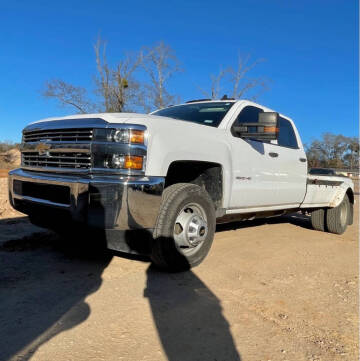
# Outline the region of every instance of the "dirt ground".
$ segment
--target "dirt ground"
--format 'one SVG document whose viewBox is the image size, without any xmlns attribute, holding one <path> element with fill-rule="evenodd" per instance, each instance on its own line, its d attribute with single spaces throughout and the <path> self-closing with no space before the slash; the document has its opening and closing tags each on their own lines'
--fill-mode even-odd
<svg viewBox="0 0 360 361">
<path fill-rule="evenodd" d="M 9 170 L 5 169 L 0 169 L 0 178 L 6 178 L 8 174 Z"/>
<path fill-rule="evenodd" d="M 168 361 L 227 361 L 358 360 L 358 210 L 355 223 L 341 236 L 318 232 L 311 229 L 308 218 L 297 214 L 264 221 L 254 221 L 218 227 L 213 246 L 207 259 L 198 267 L 189 272 L 174 274 L 162 273 L 152 268 L 148 260 L 104 251 L 98 246 L 90 246 L 87 240 L 79 240 L 75 244 L 29 224 L 27 218 L 5 208 L 6 179 L 0 179 L 0 190 L 3 213 L 0 206 L 0 360 L 79 361 L 83 360 Z"/>
</svg>

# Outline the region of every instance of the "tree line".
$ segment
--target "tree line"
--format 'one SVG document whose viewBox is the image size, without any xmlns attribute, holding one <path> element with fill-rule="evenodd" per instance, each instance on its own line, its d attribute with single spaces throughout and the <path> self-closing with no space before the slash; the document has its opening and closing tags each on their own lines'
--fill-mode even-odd
<svg viewBox="0 0 360 361">
<path fill-rule="evenodd" d="M 92 80 L 93 87 L 89 89 L 70 83 L 62 79 L 53 79 L 46 82 L 42 91 L 43 97 L 55 99 L 62 106 L 69 107 L 79 113 L 138 111 L 148 113 L 149 111 L 168 106 L 180 102 L 180 96 L 169 91 L 169 80 L 185 70 L 171 46 L 161 41 L 152 46 L 145 46 L 132 53 L 125 53 L 122 58 L 111 64 L 107 61 L 107 42 L 99 38 L 94 45 L 94 59 L 96 66 L 96 73 Z M 236 66 L 220 66 L 219 71 L 210 75 L 207 86 L 198 86 L 199 95 L 212 99 L 218 99 L 224 94 L 237 99 L 246 95 L 248 99 L 255 100 L 262 92 L 267 90 L 269 81 L 263 77 L 250 77 L 251 72 L 263 59 L 251 61 L 250 56 L 244 56 L 238 55 Z"/>
<path fill-rule="evenodd" d="M 61 79 L 53 79 L 46 82 L 42 91 L 43 97 L 54 99 L 62 106 L 71 108 L 79 113 L 116 112 L 143 112 L 147 113 L 152 110 L 165 107 L 180 102 L 180 96 L 169 91 L 169 80 L 185 70 L 172 47 L 162 41 L 150 46 L 143 46 L 138 51 L 124 54 L 122 58 L 110 64 L 107 59 L 107 42 L 99 37 L 94 46 L 94 60 L 96 67 L 96 72 L 92 78 L 92 88 L 87 88 L 73 84 Z M 217 99 L 225 94 L 236 99 L 244 97 L 255 101 L 268 88 L 269 80 L 263 77 L 250 77 L 252 70 L 265 59 L 251 61 L 250 56 L 237 55 L 235 66 L 219 66 L 218 71 L 210 75 L 206 86 L 198 86 L 199 95 L 211 99 Z M 308 159 L 309 167 L 352 168 L 359 168 L 359 137 L 347 137 L 340 134 L 324 133 L 320 139 L 315 139 L 305 146 Z M 9 142 L 3 142 L 0 146 L 0 153 L 18 146 Z"/>
<path fill-rule="evenodd" d="M 9 140 L 4 140 L 6 141 L 0 141 L 0 154 L 3 153 L 4 153 L 15 148 L 19 148 L 20 146 L 20 144 L 19 143 L 15 143 Z"/>
<path fill-rule="evenodd" d="M 354 169 L 359 169 L 359 137 L 347 137 L 340 134 L 324 133 L 320 139 L 315 139 L 305 146 L 309 165 L 309 167 L 343 168 Z"/>
</svg>

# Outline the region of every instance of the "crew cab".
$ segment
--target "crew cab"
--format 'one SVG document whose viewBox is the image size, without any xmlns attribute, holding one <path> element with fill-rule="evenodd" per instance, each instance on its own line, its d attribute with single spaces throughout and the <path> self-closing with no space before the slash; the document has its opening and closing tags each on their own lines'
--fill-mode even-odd
<svg viewBox="0 0 360 361">
<path fill-rule="evenodd" d="M 354 190 L 350 178 L 308 174 L 307 160 L 301 139 L 294 123 L 289 117 L 250 101 L 226 99 L 194 101 L 158 110 L 150 114 L 120 113 L 87 114 L 45 119 L 31 124 L 24 129 L 21 147 L 22 157 L 21 168 L 9 172 L 9 198 L 14 208 L 29 215 L 33 223 L 60 231 L 79 232 L 84 238 L 87 230 L 100 232 L 106 241 L 108 248 L 124 252 L 149 254 L 156 265 L 171 270 L 183 270 L 198 265 L 206 256 L 212 244 L 217 223 L 276 216 L 299 211 L 311 215 L 311 223 L 316 230 L 342 234 L 353 220 Z"/>
</svg>

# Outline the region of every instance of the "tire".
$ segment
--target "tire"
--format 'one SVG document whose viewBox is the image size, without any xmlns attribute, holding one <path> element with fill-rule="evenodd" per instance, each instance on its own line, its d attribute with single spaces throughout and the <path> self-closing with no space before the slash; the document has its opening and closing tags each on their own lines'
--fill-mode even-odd
<svg viewBox="0 0 360 361">
<path fill-rule="evenodd" d="M 213 202 L 208 193 L 203 189 L 197 185 L 186 183 L 179 183 L 170 186 L 164 190 L 162 201 L 156 226 L 153 233 L 154 240 L 152 250 L 151 258 L 155 266 L 169 271 L 176 272 L 184 271 L 200 264 L 204 259 L 210 250 L 214 236 L 216 224 L 215 210 Z"/>
<path fill-rule="evenodd" d="M 313 228 L 318 231 L 325 231 L 325 217 L 326 219 L 325 213 L 326 215 L 325 209 L 318 209 L 312 212 L 311 213 L 311 223 Z"/>
<path fill-rule="evenodd" d="M 349 201 L 349 214 L 348 225 L 352 225 L 353 223 L 354 214 L 354 210 L 353 203 Z"/>
<path fill-rule="evenodd" d="M 345 231 L 350 220 L 351 214 L 351 210 L 350 203 L 349 199 L 347 195 L 345 195 L 343 200 L 337 207 L 331 208 L 327 210 L 326 221 L 327 228 L 329 232 L 337 234 L 343 234 Z"/>
</svg>

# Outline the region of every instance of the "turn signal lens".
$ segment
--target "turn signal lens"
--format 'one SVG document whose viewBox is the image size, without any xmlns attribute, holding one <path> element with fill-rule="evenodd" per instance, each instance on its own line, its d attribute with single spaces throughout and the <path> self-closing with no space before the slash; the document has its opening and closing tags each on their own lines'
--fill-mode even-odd
<svg viewBox="0 0 360 361">
<path fill-rule="evenodd" d="M 130 143 L 134 143 L 143 144 L 144 142 L 144 131 L 142 130 L 136 130 L 132 129 L 130 132 Z"/>
<path fill-rule="evenodd" d="M 279 128 L 272 126 L 265 126 L 264 129 L 264 133 L 279 133 Z"/>
<path fill-rule="evenodd" d="M 127 155 L 129 156 L 125 156 L 124 164 L 123 168 L 127 169 L 131 169 L 140 170 L 143 168 L 143 157 L 139 156 L 135 156 Z"/>
</svg>

